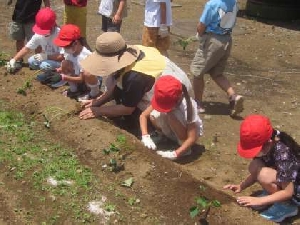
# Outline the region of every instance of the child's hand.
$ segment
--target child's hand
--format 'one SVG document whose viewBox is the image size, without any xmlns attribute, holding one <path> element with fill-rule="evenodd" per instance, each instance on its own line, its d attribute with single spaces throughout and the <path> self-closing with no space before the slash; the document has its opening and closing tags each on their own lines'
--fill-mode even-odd
<svg viewBox="0 0 300 225">
<path fill-rule="evenodd" d="M 82 108 L 88 108 L 92 106 L 92 101 L 94 100 L 82 100 L 81 103 Z"/>
<path fill-rule="evenodd" d="M 245 196 L 241 196 L 243 197 L 238 197 L 237 199 L 237 203 L 242 206 L 248 206 L 246 207 L 255 206 L 260 206 L 264 205 L 264 203 L 262 199 L 264 197 L 257 197 Z"/>
<path fill-rule="evenodd" d="M 236 193 L 240 193 L 242 190 L 241 191 L 241 186 L 240 185 L 228 184 L 230 185 L 226 185 L 222 188 L 224 189 L 228 189 L 231 190 Z"/>
<path fill-rule="evenodd" d="M 60 67 L 58 68 L 56 68 L 56 72 L 61 73 L 62 73 L 62 68 Z"/>
</svg>

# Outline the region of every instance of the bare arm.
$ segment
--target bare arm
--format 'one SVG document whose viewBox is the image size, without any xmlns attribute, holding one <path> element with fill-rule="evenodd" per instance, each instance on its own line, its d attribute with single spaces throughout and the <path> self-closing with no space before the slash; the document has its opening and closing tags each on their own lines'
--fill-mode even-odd
<svg viewBox="0 0 300 225">
<path fill-rule="evenodd" d="M 150 114 L 153 110 L 153 108 L 151 105 L 145 109 L 141 114 L 139 118 L 140 123 L 140 127 L 142 135 L 144 135 L 148 134 L 147 125 L 147 120 L 150 116 Z"/>
<path fill-rule="evenodd" d="M 59 62 L 64 60 L 64 55 L 59 53 L 55 53 L 57 54 L 48 55 L 47 58 L 47 59 L 57 61 Z"/>
<path fill-rule="evenodd" d="M 161 16 L 160 14 L 161 18 L 161 24 L 166 24 L 167 20 L 166 22 L 166 3 L 165 2 L 161 2 L 160 5 Z"/>
<path fill-rule="evenodd" d="M 206 29 L 206 26 L 201 22 L 199 22 L 197 26 L 197 31 L 200 37 L 201 36 L 204 34 L 204 33 Z"/>
<path fill-rule="evenodd" d="M 13 58 L 17 61 L 21 59 L 32 50 L 26 47 L 23 47 Z"/>
<path fill-rule="evenodd" d="M 86 109 L 81 112 L 79 116 L 81 120 L 82 119 L 88 119 L 97 117 L 101 116 L 110 117 L 114 117 L 126 115 L 131 115 L 135 109 L 135 107 L 127 107 L 123 105 L 113 105 L 109 106 L 93 107 L 91 107 Z"/>
<path fill-rule="evenodd" d="M 43 0 L 45 8 L 46 7 L 50 7 L 50 0 Z"/>
<path fill-rule="evenodd" d="M 120 0 L 120 1 L 117 12 L 116 13 L 113 18 L 113 22 L 116 23 L 116 24 L 121 22 L 122 20 L 122 14 L 124 9 L 126 5 L 126 0 Z"/>
<path fill-rule="evenodd" d="M 184 140 L 180 147 L 177 149 L 176 150 L 177 157 L 178 156 L 179 156 L 196 142 L 197 138 L 197 134 L 196 123 L 191 123 L 187 125 L 187 136 L 186 140 Z"/>
</svg>

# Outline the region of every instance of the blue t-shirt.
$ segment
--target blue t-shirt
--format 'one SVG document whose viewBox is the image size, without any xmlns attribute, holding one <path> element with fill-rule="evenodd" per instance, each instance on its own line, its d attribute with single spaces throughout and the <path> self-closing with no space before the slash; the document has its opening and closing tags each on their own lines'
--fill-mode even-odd
<svg viewBox="0 0 300 225">
<path fill-rule="evenodd" d="M 236 0 L 211 0 L 206 3 L 206 4 L 203 12 L 200 18 L 200 22 L 206 25 L 206 32 L 209 32 L 222 35 L 224 34 L 228 34 L 232 32 L 232 29 L 235 24 L 237 11 L 238 11 L 237 6 Z"/>
</svg>

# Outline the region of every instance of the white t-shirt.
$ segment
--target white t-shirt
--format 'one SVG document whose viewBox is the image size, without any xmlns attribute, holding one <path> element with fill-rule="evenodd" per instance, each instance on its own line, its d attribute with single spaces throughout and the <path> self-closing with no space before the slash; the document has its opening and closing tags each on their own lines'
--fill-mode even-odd
<svg viewBox="0 0 300 225">
<path fill-rule="evenodd" d="M 161 13 L 160 4 L 161 2 L 165 2 L 166 4 L 166 24 L 167 26 L 171 26 L 172 24 L 172 15 L 171 4 L 170 0 L 146 0 L 145 5 L 145 16 L 144 25 L 147 27 L 160 27 L 161 21 Z"/>
<path fill-rule="evenodd" d="M 59 33 L 60 29 L 59 27 L 55 27 L 54 31 L 48 36 L 46 37 L 42 35 L 36 34 L 33 35 L 29 42 L 27 42 L 25 46 L 30 49 L 33 50 L 40 46 L 42 47 L 42 50 L 45 54 L 50 55 L 57 53 L 60 53 L 61 49 L 60 47 L 56 46 L 53 42 L 53 41 Z"/>
<path fill-rule="evenodd" d="M 64 54 L 65 60 L 70 60 L 73 64 L 74 69 L 76 77 L 77 76 L 79 76 L 82 71 L 82 67 L 80 66 L 79 62 L 84 59 L 91 54 L 93 53 L 90 51 L 85 47 L 83 47 L 83 48 L 79 55 L 75 56 L 73 54 L 69 54 L 63 51 L 62 50 L 62 54 Z"/>
</svg>

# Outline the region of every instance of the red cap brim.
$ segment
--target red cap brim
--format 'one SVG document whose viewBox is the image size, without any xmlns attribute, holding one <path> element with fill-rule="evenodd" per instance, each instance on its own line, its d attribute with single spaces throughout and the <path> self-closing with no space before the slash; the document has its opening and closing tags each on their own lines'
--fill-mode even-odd
<svg viewBox="0 0 300 225">
<path fill-rule="evenodd" d="M 49 35 L 51 33 L 51 29 L 47 30 L 43 30 L 41 29 L 36 25 L 34 25 L 32 29 L 33 32 L 40 35 Z"/>
<path fill-rule="evenodd" d="M 163 106 L 158 104 L 154 96 L 151 101 L 151 104 L 153 108 L 154 109 L 159 112 L 161 112 L 166 113 L 171 111 L 174 106 L 173 107 L 170 105 L 165 105 Z"/>
<path fill-rule="evenodd" d="M 250 149 L 246 149 L 242 147 L 240 142 L 239 142 L 237 147 L 237 151 L 240 156 L 244 158 L 253 158 L 257 156 L 258 155 L 262 148 L 262 146 L 255 147 Z"/>
<path fill-rule="evenodd" d="M 57 37 L 53 40 L 53 42 L 54 44 L 60 47 L 65 47 L 71 44 L 72 42 L 72 40 L 62 40 Z"/>
</svg>

